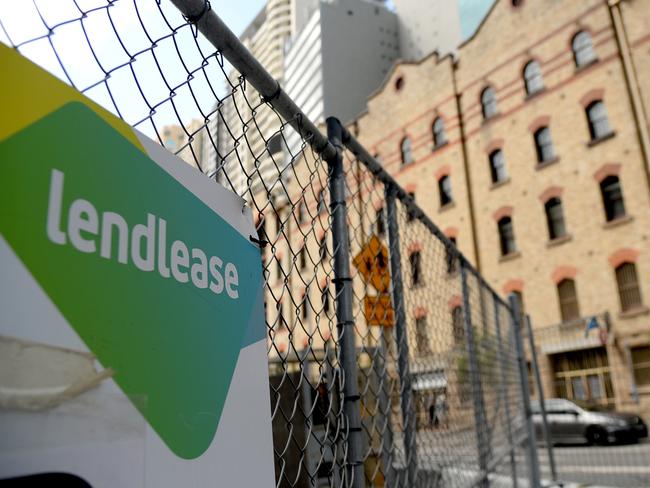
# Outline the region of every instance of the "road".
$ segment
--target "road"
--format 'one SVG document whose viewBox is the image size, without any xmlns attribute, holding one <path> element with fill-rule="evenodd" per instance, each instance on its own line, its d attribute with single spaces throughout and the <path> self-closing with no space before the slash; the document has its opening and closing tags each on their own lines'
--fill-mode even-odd
<svg viewBox="0 0 650 488">
<path fill-rule="evenodd" d="M 622 488 L 650 488 L 650 439 L 646 439 L 637 444 L 620 444 L 604 446 L 570 445 L 555 445 L 554 450 L 559 481 L 595 487 Z M 477 475 L 477 462 L 476 439 L 472 431 L 449 433 L 426 431 L 419 431 L 418 436 L 418 462 L 420 469 L 427 471 L 442 471 L 444 480 L 450 481 L 449 486 L 468 486 L 469 481 Z M 501 458 L 497 471 L 499 480 L 494 486 L 511 487 L 512 483 L 510 479 L 510 463 L 506 445 L 492 445 L 492 459 Z M 527 486 L 526 474 L 527 466 L 525 454 L 527 450 L 522 446 L 517 451 L 515 457 L 519 486 Z M 547 451 L 544 445 L 537 446 L 543 480 L 551 480 Z M 402 464 L 403 460 L 398 457 L 398 464 Z"/>
<path fill-rule="evenodd" d="M 559 480 L 589 486 L 615 488 L 650 488 L 650 437 L 637 444 L 616 444 L 605 446 L 571 445 L 555 445 L 554 452 Z M 469 482 L 478 474 L 477 467 L 478 453 L 476 447 L 477 440 L 474 432 L 469 429 L 464 431 L 450 432 L 427 430 L 419 431 L 417 437 L 419 469 L 426 471 L 437 471 L 443 473 L 443 487 L 445 480 L 453 480 L 447 486 L 469 486 Z M 500 460 L 496 469 L 500 482 L 498 486 L 512 486 L 509 454 L 507 444 L 494 438 L 489 455 L 491 460 Z M 523 445 L 516 450 L 515 458 L 517 474 L 520 486 L 527 486 L 526 473 L 527 469 L 526 454 L 527 450 Z M 550 469 L 546 447 L 541 443 L 537 448 L 543 480 L 551 480 Z M 397 465 L 403 467 L 403 451 L 399 449 L 395 460 Z M 394 433 L 396 445 L 401 446 L 403 441 L 398 433 Z M 520 435 L 523 428 L 515 428 Z"/>
<path fill-rule="evenodd" d="M 555 446 L 554 450 L 559 480 L 581 483 L 590 485 L 625 488 L 640 487 L 646 488 L 650 486 L 650 441 L 646 438 L 643 442 L 636 444 L 601 446 Z M 540 465 L 544 478 L 550 478 L 550 473 L 547 452 L 545 446 L 539 446 Z"/>
</svg>

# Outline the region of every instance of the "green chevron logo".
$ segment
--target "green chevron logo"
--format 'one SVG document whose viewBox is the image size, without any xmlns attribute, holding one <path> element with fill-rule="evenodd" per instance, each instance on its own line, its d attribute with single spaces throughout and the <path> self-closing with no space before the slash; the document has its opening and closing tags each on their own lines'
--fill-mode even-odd
<svg viewBox="0 0 650 488">
<path fill-rule="evenodd" d="M 172 451 L 181 458 L 194 459 L 207 450 L 215 434 L 241 348 L 264 338 L 262 278 L 259 251 L 229 224 L 134 145 L 133 140 L 84 103 L 69 102 L 0 141 L 0 233 L 72 327 L 104 366 L 115 371 L 114 380 Z"/>
</svg>

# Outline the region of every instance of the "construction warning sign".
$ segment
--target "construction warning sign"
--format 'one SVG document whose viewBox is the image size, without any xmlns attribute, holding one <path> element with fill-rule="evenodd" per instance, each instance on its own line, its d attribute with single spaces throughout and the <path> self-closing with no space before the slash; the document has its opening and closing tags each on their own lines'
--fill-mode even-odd
<svg viewBox="0 0 650 488">
<path fill-rule="evenodd" d="M 390 296 L 386 294 L 383 294 L 378 296 L 366 296 L 364 299 L 364 314 L 368 325 L 374 325 L 386 327 L 390 327 L 394 325 L 395 320 L 395 316 Z"/>
<path fill-rule="evenodd" d="M 371 285 L 380 293 L 384 293 L 388 292 L 390 285 L 390 274 L 387 248 L 376 235 L 372 235 L 359 253 L 355 257 L 353 261 L 354 266 L 358 269 L 366 283 Z"/>
</svg>

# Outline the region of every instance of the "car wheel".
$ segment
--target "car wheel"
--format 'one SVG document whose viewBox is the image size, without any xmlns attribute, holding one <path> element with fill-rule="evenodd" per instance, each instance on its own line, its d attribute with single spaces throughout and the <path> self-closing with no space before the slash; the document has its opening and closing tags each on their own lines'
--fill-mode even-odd
<svg viewBox="0 0 650 488">
<path fill-rule="evenodd" d="M 592 426 L 587 429 L 586 434 L 586 439 L 589 444 L 594 445 L 605 445 L 608 443 L 608 439 L 607 432 L 602 427 L 596 426 Z"/>
</svg>

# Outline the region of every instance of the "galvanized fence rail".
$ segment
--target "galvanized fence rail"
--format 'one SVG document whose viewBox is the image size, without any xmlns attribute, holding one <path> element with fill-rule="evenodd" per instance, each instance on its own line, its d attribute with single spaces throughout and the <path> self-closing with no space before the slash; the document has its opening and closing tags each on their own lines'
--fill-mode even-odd
<svg viewBox="0 0 650 488">
<path fill-rule="evenodd" d="M 519 314 L 498 295 L 392 177 L 336 119 L 327 119 L 327 135 L 299 109 L 269 72 L 245 48 L 206 0 L 138 1 L 116 0 L 70 0 L 53 7 L 42 1 L 0 8 L 0 39 L 176 153 L 211 178 L 245 198 L 252 209 L 259 234 L 250 238 L 259 245 L 264 269 L 272 415 L 277 487 L 541 486 Z M 525 452 L 527 465 L 516 462 Z M 300 144 L 289 142 L 297 132 Z"/>
</svg>

